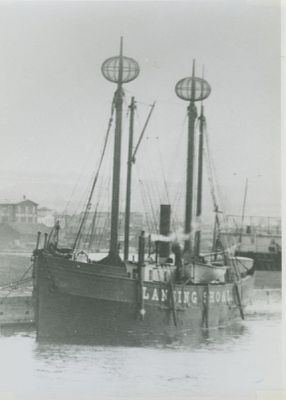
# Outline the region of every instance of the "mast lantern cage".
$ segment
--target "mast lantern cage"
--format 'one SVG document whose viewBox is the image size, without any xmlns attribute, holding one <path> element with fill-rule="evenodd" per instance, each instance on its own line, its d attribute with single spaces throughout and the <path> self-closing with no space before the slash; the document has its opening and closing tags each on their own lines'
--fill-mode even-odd
<svg viewBox="0 0 286 400">
<path fill-rule="evenodd" d="M 112 57 L 106 60 L 102 65 L 101 69 L 103 74 L 106 79 L 112 82 L 119 83 L 120 61 L 121 56 L 115 56 L 117 57 Z M 133 59 L 128 57 L 122 56 L 122 83 L 126 83 L 136 79 L 139 74 L 140 70 L 138 63 Z"/>
<path fill-rule="evenodd" d="M 207 98 L 211 92 L 211 88 L 209 84 L 206 80 L 196 77 L 188 77 L 182 79 L 176 84 L 175 91 L 178 97 L 184 100 L 188 101 L 192 100 L 193 101 L 201 101 Z M 194 83 L 194 97 L 193 99 L 192 90 L 192 86 Z"/>
</svg>

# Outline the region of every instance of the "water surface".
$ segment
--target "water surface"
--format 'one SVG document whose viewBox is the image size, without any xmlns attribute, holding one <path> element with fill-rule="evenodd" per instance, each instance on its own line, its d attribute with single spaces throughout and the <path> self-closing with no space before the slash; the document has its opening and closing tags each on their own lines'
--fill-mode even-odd
<svg viewBox="0 0 286 400">
<path fill-rule="evenodd" d="M 253 308 L 246 321 L 237 323 L 228 328 L 204 332 L 194 337 L 188 337 L 176 342 L 154 343 L 144 347 L 122 347 L 40 344 L 35 341 L 35 332 L 2 328 L 0 340 L 0 392 L 12 393 L 15 399 L 39 399 L 48 400 L 66 399 L 73 400 L 141 398 L 140 399 L 217 399 L 225 398 L 232 399 L 255 399 L 256 391 L 277 389 L 281 389 L 281 322 L 279 310 L 275 307 L 258 309 Z"/>
</svg>

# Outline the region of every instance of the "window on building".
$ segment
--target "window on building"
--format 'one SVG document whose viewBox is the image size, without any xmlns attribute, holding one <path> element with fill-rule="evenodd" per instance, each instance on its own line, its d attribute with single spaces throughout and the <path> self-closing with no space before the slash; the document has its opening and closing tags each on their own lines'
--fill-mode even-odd
<svg viewBox="0 0 286 400">
<path fill-rule="evenodd" d="M 166 283 L 168 276 L 167 271 L 164 271 L 164 280 Z"/>
<path fill-rule="evenodd" d="M 152 281 L 153 281 L 153 270 L 149 270 L 149 280 Z"/>
</svg>

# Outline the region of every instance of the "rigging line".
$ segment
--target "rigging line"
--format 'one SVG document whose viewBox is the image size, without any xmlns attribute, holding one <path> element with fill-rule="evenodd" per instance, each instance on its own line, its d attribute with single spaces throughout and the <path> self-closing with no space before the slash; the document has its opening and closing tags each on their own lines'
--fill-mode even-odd
<svg viewBox="0 0 286 400">
<path fill-rule="evenodd" d="M 183 189 L 183 185 L 182 182 L 174 197 L 173 205 L 174 203 L 172 214 L 174 217 L 172 222 L 174 228 L 176 225 L 175 225 L 176 223 L 179 227 L 179 223 L 178 222 L 182 220 L 182 215 L 178 216 L 178 209 L 183 207 L 182 206 Z M 177 235 L 177 228 L 176 227 L 175 232 Z"/>
<path fill-rule="evenodd" d="M 179 226 L 180 228 L 180 218 L 178 216 L 178 203 L 177 205 L 174 201 L 174 204 L 172 212 L 172 229 L 176 236 L 177 237 Z"/>
<path fill-rule="evenodd" d="M 33 279 L 32 277 L 30 277 L 17 281 L 13 281 L 9 284 L 2 285 L 0 288 L 0 290 L 11 289 L 11 291 L 16 290 L 21 286 L 24 285 L 29 282 L 31 283 Z"/>
<path fill-rule="evenodd" d="M 186 120 L 187 122 L 188 113 L 186 112 L 181 126 L 179 135 L 178 136 L 178 140 L 177 140 L 173 150 L 173 155 L 171 158 L 172 160 L 175 159 L 179 152 L 179 148 L 181 145 L 183 138 L 185 134 Z M 169 174 L 172 180 L 173 175 L 176 171 L 175 167 L 174 169 L 172 164 L 170 167 L 171 173 Z"/>
<path fill-rule="evenodd" d="M 99 250 L 101 247 L 101 245 L 104 238 L 107 232 L 108 228 L 108 227 L 110 224 L 109 215 L 111 215 L 107 212 L 106 211 L 104 215 L 103 228 L 99 236 L 97 243 Z M 110 175 L 108 180 L 106 190 L 107 194 L 106 196 L 108 204 L 110 203 L 111 199 L 111 189 L 109 184 L 111 180 L 111 175 Z M 102 207 L 102 212 L 104 212 L 104 208 L 105 204 L 103 204 Z"/>
<path fill-rule="evenodd" d="M 93 216 L 89 232 L 89 236 L 88 251 L 89 252 L 91 248 L 92 242 L 94 241 L 95 231 L 95 226 L 97 215 L 99 203 L 101 198 L 100 199 L 100 195 L 97 202 L 97 203 L 95 207 Z M 102 194 L 102 191 L 101 192 Z"/>
<path fill-rule="evenodd" d="M 157 198 L 156 197 L 156 192 L 153 188 L 153 184 L 152 179 L 149 183 L 147 179 L 145 183 L 144 180 L 141 179 L 142 187 L 144 190 L 145 196 L 150 207 L 151 211 L 151 215 L 153 219 L 155 219 L 154 206 L 152 198 L 153 195 L 153 199 Z M 150 167 L 150 163 L 149 161 L 145 167 L 145 164 L 143 165 L 144 169 L 148 169 Z M 138 170 L 140 169 L 140 166 L 137 162 L 135 165 Z M 156 223 L 153 223 L 153 226 L 156 227 Z M 138 176 L 142 176 L 139 171 Z M 152 195 L 150 194 L 151 191 Z M 156 228 L 155 228 L 156 230 L 158 229 Z"/>
<path fill-rule="evenodd" d="M 162 159 L 161 154 L 159 143 L 159 138 L 158 136 L 157 145 L 157 149 L 159 160 L 161 171 L 162 176 L 167 198 L 167 200 L 169 203 L 170 205 L 170 200 L 169 189 L 168 189 L 166 177 L 164 171 L 163 163 Z"/>
<path fill-rule="evenodd" d="M 155 190 L 153 188 L 153 182 L 147 182 L 147 180 L 145 184 L 143 180 L 142 183 L 146 192 L 146 196 L 149 201 L 150 206 L 151 210 L 151 214 L 153 219 L 153 226 L 155 227 L 156 233 L 157 231 L 157 223 L 156 225 L 157 220 L 157 216 L 155 211 L 155 207 L 154 203 L 156 196 Z M 153 195 L 152 193 L 153 191 Z M 155 192 L 155 196 L 154 194 Z"/>
<path fill-rule="evenodd" d="M 133 152 L 132 156 L 132 160 L 135 160 L 135 157 L 139 147 L 142 140 L 147 127 L 152 114 L 156 103 L 155 101 L 152 105 L 146 120 L 140 135 L 137 143 Z"/>
<path fill-rule="evenodd" d="M 212 199 L 213 201 L 213 205 L 216 213 L 219 209 L 219 207 L 215 190 L 214 180 L 212 168 L 211 164 L 211 160 L 209 146 L 209 142 L 208 137 L 207 130 L 204 130 L 205 142 L 206 146 L 205 147 L 205 153 L 207 161 L 207 166 L 208 178 L 210 186 Z"/>
<path fill-rule="evenodd" d="M 219 186 L 217 182 L 217 176 L 215 164 L 213 160 L 213 158 L 210 151 L 209 138 L 207 127 L 207 121 L 205 121 L 205 127 L 206 125 L 205 133 L 208 149 L 208 153 L 210 166 L 212 173 L 213 180 L 217 189 L 217 194 L 219 199 L 219 203 L 221 204 L 222 209 L 224 209 L 224 205 L 222 201 L 222 197 Z"/>
<path fill-rule="evenodd" d="M 91 222 L 87 230 L 87 235 L 89 238 L 89 242 L 87 246 L 87 251 L 90 251 L 91 246 L 96 234 L 94 233 L 96 218 L 97 218 L 97 214 L 101 200 L 103 195 L 106 190 L 106 185 L 104 186 L 105 177 L 103 175 L 101 178 L 101 186 L 97 185 L 97 189 L 99 190 L 99 193 L 97 197 L 98 199 L 97 203 L 95 204 L 93 217 Z M 107 184 L 108 186 L 111 179 L 110 175 L 109 174 Z"/>
<path fill-rule="evenodd" d="M 139 184 L 139 188 L 141 196 L 142 203 L 144 211 L 144 216 L 149 233 L 150 231 L 151 233 L 150 223 L 149 219 L 147 216 L 148 212 L 148 208 L 146 198 L 144 192 L 143 184 L 138 175 L 138 170 L 137 172 L 138 166 L 136 166 L 134 170 L 135 174 Z"/>
<path fill-rule="evenodd" d="M 33 268 L 33 264 L 32 263 L 24 273 L 23 273 L 18 281 L 19 282 L 24 281 L 24 278 L 29 271 Z M 15 290 L 13 286 L 10 291 L 3 297 L 4 299 L 8 297 L 12 292 L 14 290 Z"/>
<path fill-rule="evenodd" d="M 73 232 L 74 236 L 76 236 L 80 226 L 81 222 L 80 214 L 78 214 L 79 209 L 82 209 L 82 205 L 87 201 L 88 196 L 85 191 L 77 204 L 73 214 L 69 222 L 68 223 L 67 228 L 71 225 L 76 225 L 76 227 Z M 90 185 L 92 182 L 92 178 L 90 178 Z M 78 245 L 79 247 L 80 241 L 80 240 L 79 240 Z M 70 246 L 73 247 L 73 246 L 74 245 Z"/>
<path fill-rule="evenodd" d="M 82 209 L 82 204 L 86 202 L 87 200 L 87 195 L 85 191 L 84 190 L 84 194 L 83 192 L 80 201 L 79 199 L 76 205 L 72 215 L 69 222 L 67 224 L 67 229 L 72 223 L 73 225 L 74 221 L 76 222 L 78 226 L 76 230 L 78 229 L 80 224 L 80 219 L 78 222 L 78 210 L 81 209 Z M 92 181 L 92 178 L 90 178 L 90 180 L 89 187 Z"/>
<path fill-rule="evenodd" d="M 146 179 L 145 182 L 145 187 L 150 200 L 150 205 L 151 203 L 154 208 L 156 206 L 153 204 L 158 202 L 161 203 L 161 195 L 160 191 L 159 184 L 152 179 L 154 175 L 151 170 L 151 160 L 150 160 L 145 167 L 148 174 L 149 177 L 150 175 L 150 179 Z"/>
<path fill-rule="evenodd" d="M 159 201 L 159 205 L 162 202 L 160 186 L 159 187 L 158 182 L 153 179 L 154 175 L 154 171 L 157 167 L 154 168 L 153 165 L 154 165 L 153 160 L 157 158 L 155 157 L 149 157 L 149 153 L 147 151 L 145 159 L 142 161 L 146 163 L 143 165 L 144 169 L 147 173 L 148 176 L 150 176 L 150 179 L 146 179 L 146 190 L 148 190 L 148 195 L 150 192 L 150 196 L 152 196 L 152 205 L 154 201 Z"/>
<path fill-rule="evenodd" d="M 204 131 L 205 141 L 205 145 L 204 152 L 206 156 L 207 164 L 207 169 L 208 179 L 210 186 L 211 195 L 213 203 L 215 213 L 218 214 L 219 210 L 219 207 L 215 190 L 214 180 L 213 176 L 213 172 L 211 166 L 211 160 L 209 147 L 209 143 L 208 136 L 206 128 Z M 218 228 L 219 230 L 219 225 Z"/>
<path fill-rule="evenodd" d="M 90 251 L 93 241 L 95 241 L 96 234 L 95 229 L 95 225 L 100 206 L 100 204 L 104 191 L 102 190 L 99 195 L 97 203 L 94 210 L 94 213 L 91 225 L 90 232 L 90 238 L 88 247 L 88 251 Z M 109 176 L 108 185 L 109 185 L 111 179 Z"/>
<path fill-rule="evenodd" d="M 99 188 L 99 193 L 97 197 L 97 201 L 94 208 L 93 212 L 94 212 L 91 224 L 90 223 L 88 234 L 91 234 L 90 241 L 92 237 L 92 233 L 95 225 L 95 221 L 100 202 L 104 192 L 104 186 L 103 184 L 104 178 L 102 175 L 100 185 L 97 186 L 98 190 Z"/>
<path fill-rule="evenodd" d="M 153 211 L 151 206 L 151 212 L 149 212 L 150 206 L 148 202 L 144 185 L 142 180 L 138 177 L 139 186 L 141 193 L 141 194 L 143 205 L 145 212 L 145 217 L 149 231 L 150 233 L 152 229 L 156 231 L 156 227 L 154 225 L 152 217 L 152 213 Z M 149 218 L 149 214 L 151 214 L 151 219 Z M 137 173 L 137 171 L 135 168 L 135 172 Z M 153 224 L 153 229 L 152 227 Z M 136 175 L 138 176 L 138 174 Z"/>
<path fill-rule="evenodd" d="M 79 185 L 79 183 L 82 179 L 83 175 L 83 170 L 82 170 L 78 177 L 77 181 L 73 188 L 72 192 L 68 201 L 63 211 L 63 214 L 66 214 L 68 211 L 68 207 L 70 206 L 72 198 L 74 197 L 74 193 L 76 192 Z M 72 217 L 75 215 L 79 207 L 79 204 L 77 204 L 77 205 L 73 211 L 71 209 L 72 213 Z M 85 193 L 84 193 L 81 198 L 80 203 L 82 202 L 85 195 Z M 84 170 L 84 167 L 83 168 Z"/>
<path fill-rule="evenodd" d="M 144 106 L 149 107 L 153 107 L 151 106 L 155 103 L 149 103 L 138 101 L 137 103 Z"/>
<path fill-rule="evenodd" d="M 102 231 L 99 237 L 98 244 L 98 246 L 99 250 L 100 250 L 103 239 L 107 231 L 107 229 L 109 225 L 110 222 L 108 216 L 110 214 L 106 213 L 105 216 L 103 227 Z"/>
<path fill-rule="evenodd" d="M 158 139 L 157 144 L 157 149 L 159 157 L 160 167 L 161 167 L 161 171 L 163 178 L 164 185 L 166 193 L 168 203 L 171 204 L 171 202 L 170 195 L 166 178 L 164 171 L 162 158 L 160 148 L 159 144 L 158 146 L 159 141 Z M 176 214 L 172 212 L 172 224 L 171 222 L 174 231 L 176 235 L 176 226 L 178 221 L 176 217 Z"/>
<path fill-rule="evenodd" d="M 216 194 L 215 189 L 213 171 L 211 167 L 211 159 L 209 147 L 209 143 L 207 129 L 204 130 L 206 141 L 205 139 L 206 145 L 206 149 L 208 164 L 207 162 L 208 178 L 211 189 L 211 194 L 215 210 L 216 218 L 215 217 L 217 230 L 218 238 L 220 240 L 224 248 L 226 247 L 229 248 L 230 246 L 229 238 L 225 237 L 222 240 L 221 233 L 221 225 L 222 223 L 225 219 L 225 215 L 223 212 L 219 211 L 219 205 Z M 237 267 L 235 267 L 233 262 L 231 262 L 233 265 L 234 270 Z M 221 214 L 223 214 L 223 218 L 220 217 Z M 222 243 L 223 240 L 224 243 Z"/>
<path fill-rule="evenodd" d="M 148 213 L 149 215 L 149 205 L 145 190 L 145 188 L 142 179 L 141 180 L 137 173 L 137 177 L 141 194 L 141 196 L 143 204 L 144 209 L 147 215 Z M 148 225 L 150 229 L 150 223 L 154 221 L 150 221 L 149 217 L 148 220 Z M 135 173 L 137 172 L 135 168 Z"/>
<path fill-rule="evenodd" d="M 151 216 L 153 224 L 153 228 L 157 234 L 158 232 L 159 234 L 158 229 L 157 222 L 158 220 L 154 204 L 153 203 L 152 199 L 150 195 L 148 196 L 149 192 L 148 193 L 148 189 L 146 189 L 147 193 L 147 200 L 148 198 L 149 197 L 149 201 L 151 213 Z M 144 183 L 142 181 L 143 185 L 144 187 Z"/>
<path fill-rule="evenodd" d="M 92 154 L 94 155 L 95 150 L 94 149 L 98 147 L 98 140 L 96 136 L 95 135 L 94 141 L 89 148 L 89 155 L 85 158 L 86 162 L 82 165 L 82 167 L 75 184 L 73 185 L 73 189 L 70 196 L 69 200 L 67 202 L 63 211 L 63 213 L 66 213 L 68 210 L 68 208 L 80 182 L 82 179 L 84 172 L 86 169 L 87 162 Z"/>
<path fill-rule="evenodd" d="M 151 233 L 153 229 L 154 232 L 154 225 L 152 229 L 152 226 L 153 222 L 152 217 L 150 221 L 149 213 L 150 215 L 149 210 L 148 201 L 147 201 L 145 193 L 143 184 L 141 180 L 139 179 L 138 179 L 140 187 L 141 195 L 143 204 L 145 221 L 148 228 L 148 232 Z"/>
<path fill-rule="evenodd" d="M 137 95 L 139 94 L 129 89 L 125 88 L 124 87 L 125 92 L 129 94 L 131 98 L 132 96 L 136 98 L 141 97 Z M 152 105 L 150 102 L 144 101 L 137 101 L 136 99 L 136 103 L 147 106 L 148 107 Z"/>
<path fill-rule="evenodd" d="M 180 134 L 179 139 L 174 150 L 174 157 L 173 155 L 172 160 L 173 158 L 175 159 L 177 155 L 179 150 L 179 146 L 182 141 L 184 134 L 184 132 L 188 115 L 188 114 L 186 111 L 182 125 Z M 183 188 L 182 190 L 183 185 L 183 181 L 182 180 L 181 185 L 178 185 L 176 191 L 175 189 L 174 199 L 179 199 L 175 201 L 180 201 L 181 198 L 183 193 Z M 176 172 L 176 177 L 178 173 L 175 168 L 172 168 L 171 171 L 170 176 L 172 177 Z M 185 174 L 185 168 L 184 170 L 184 176 Z M 180 175 L 183 172 L 179 172 Z M 176 181 L 177 183 L 177 178 Z"/>
<path fill-rule="evenodd" d="M 81 223 L 80 227 L 73 246 L 73 250 L 75 250 L 78 241 L 84 224 L 86 219 L 86 215 L 90 207 L 90 203 L 93 195 L 94 189 L 98 179 L 98 177 L 101 167 L 106 149 L 108 141 L 109 135 L 113 120 L 113 116 L 115 108 L 115 94 L 112 102 L 110 120 L 109 118 L 108 126 L 104 142 L 103 149 L 100 160 L 97 172 L 96 173 L 92 186 L 88 200 L 83 217 Z"/>
</svg>

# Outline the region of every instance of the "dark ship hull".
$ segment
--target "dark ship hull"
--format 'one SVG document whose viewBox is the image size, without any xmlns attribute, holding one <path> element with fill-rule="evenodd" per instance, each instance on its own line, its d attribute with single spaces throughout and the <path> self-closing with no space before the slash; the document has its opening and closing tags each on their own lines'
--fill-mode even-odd
<svg viewBox="0 0 286 400">
<path fill-rule="evenodd" d="M 250 301 L 253 285 L 253 275 L 247 275 L 236 283 L 214 284 L 216 283 L 187 285 L 158 282 L 142 282 L 128 277 L 123 266 L 110 267 L 105 265 L 73 261 L 41 253 L 35 256 L 34 283 L 34 291 L 35 315 L 38 340 L 74 343 L 119 344 L 143 343 L 147 341 L 164 337 L 173 337 L 183 334 L 193 335 L 197 330 L 222 327 L 228 325 L 236 319 L 241 317 L 242 308 Z"/>
</svg>

